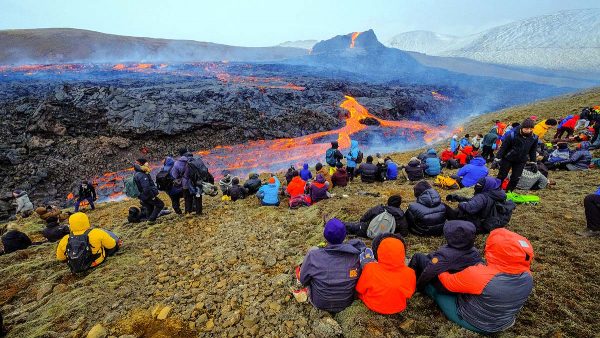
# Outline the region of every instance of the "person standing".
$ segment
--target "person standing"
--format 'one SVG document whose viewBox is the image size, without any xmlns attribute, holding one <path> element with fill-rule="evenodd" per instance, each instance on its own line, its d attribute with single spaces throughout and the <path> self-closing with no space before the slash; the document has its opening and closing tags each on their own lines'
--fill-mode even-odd
<svg viewBox="0 0 600 338">
<path fill-rule="evenodd" d="M 93 210 L 95 209 L 94 202 L 97 198 L 96 191 L 92 184 L 85 180 L 80 183 L 78 194 L 78 198 L 75 204 L 75 212 L 78 212 L 80 206 L 83 201 L 87 201 L 91 209 Z"/>
<path fill-rule="evenodd" d="M 146 159 L 141 158 L 136 161 L 134 168 L 135 172 L 134 181 L 140 193 L 138 197 L 143 208 L 147 209 L 149 213 L 148 221 L 153 222 L 155 221 L 164 207 L 164 203 L 158 196 L 159 192 L 153 180 L 150 175 L 151 169 L 148 167 Z"/>
<path fill-rule="evenodd" d="M 508 191 L 513 191 L 516 187 L 522 174 L 524 168 L 527 162 L 531 162 L 536 163 L 538 137 L 532 132 L 535 125 L 533 120 L 526 118 L 520 126 L 514 129 L 509 136 L 504 139 L 500 148 L 495 158 L 500 161 L 497 178 L 503 181 L 512 169 L 510 181 L 506 189 Z"/>
<path fill-rule="evenodd" d="M 349 152 L 346 156 L 347 162 L 347 169 L 348 177 L 350 181 L 354 181 L 353 180 L 355 176 L 355 171 L 357 166 L 360 161 L 359 162 L 359 157 L 360 151 L 358 145 L 358 141 L 352 139 L 351 144 L 351 148 Z"/>
<path fill-rule="evenodd" d="M 341 163 L 341 161 L 344 157 L 342 153 L 341 153 L 339 149 L 339 145 L 337 141 L 333 141 L 332 143 L 331 141 L 331 148 L 329 148 L 326 152 L 326 162 L 329 166 L 329 174 L 332 175 L 335 171 L 338 163 Z"/>
</svg>

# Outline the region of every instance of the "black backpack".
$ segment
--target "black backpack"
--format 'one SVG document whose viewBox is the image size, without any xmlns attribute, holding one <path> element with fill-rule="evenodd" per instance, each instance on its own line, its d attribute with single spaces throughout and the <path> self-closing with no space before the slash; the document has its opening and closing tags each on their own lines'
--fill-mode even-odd
<svg viewBox="0 0 600 338">
<path fill-rule="evenodd" d="M 174 184 L 174 178 L 171 176 L 169 171 L 161 170 L 156 176 L 156 183 L 158 190 L 167 192 L 171 190 Z"/>
<path fill-rule="evenodd" d="M 189 174 L 189 179 L 193 186 L 197 187 L 201 187 L 203 182 L 209 182 L 210 178 L 208 169 L 200 158 L 193 158 L 188 162 Z"/>
<path fill-rule="evenodd" d="M 502 228 L 506 226 L 510 221 L 513 212 L 517 205 L 512 200 L 498 201 L 494 200 L 488 197 L 491 203 L 490 209 L 488 213 L 488 217 L 482 222 L 482 227 L 487 233 L 497 228 Z"/>
<path fill-rule="evenodd" d="M 362 151 L 359 151 L 357 157 L 355 161 L 358 165 L 359 164 L 363 162 L 364 155 Z"/>
<path fill-rule="evenodd" d="M 90 228 L 81 235 L 74 235 L 73 232 L 70 232 L 66 248 L 67 263 L 72 273 L 80 273 L 89 269 L 94 261 L 101 255 L 99 254 L 93 254 L 88 235 L 93 228 Z"/>
</svg>

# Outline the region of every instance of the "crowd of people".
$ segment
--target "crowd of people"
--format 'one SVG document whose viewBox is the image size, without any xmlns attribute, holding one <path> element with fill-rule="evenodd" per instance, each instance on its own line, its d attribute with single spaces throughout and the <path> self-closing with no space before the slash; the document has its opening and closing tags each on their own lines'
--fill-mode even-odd
<svg viewBox="0 0 600 338">
<path fill-rule="evenodd" d="M 516 206 L 508 196 L 514 192 L 542 189 L 555 183 L 547 177 L 554 170 L 586 170 L 596 167 L 600 161 L 593 159 L 590 149 L 599 148 L 600 107 L 594 107 L 564 118 L 538 121 L 533 117 L 509 125 L 497 120 L 487 134 L 453 136 L 448 147 L 439 153 L 433 147 L 413 158 L 404 166 L 378 154 L 364 158 L 358 141 L 352 140 L 347 154 L 343 154 L 337 142 L 333 142 L 325 154 L 325 164 L 317 163 L 313 171 L 306 162 L 299 171 L 292 165 L 282 181 L 272 173 L 264 183 L 257 173 L 251 173 L 245 183 L 225 170 L 217 184 L 202 159 L 185 149 L 180 149 L 177 161 L 169 155 L 153 179 L 147 159 L 141 158 L 135 161 L 133 175 L 124 180 L 126 196 L 139 199 L 140 207 L 130 207 L 128 220 L 133 223 L 144 221 L 153 223 L 162 215 L 169 213 L 159 195 L 162 190 L 171 200 L 173 212 L 180 215 L 202 215 L 202 195 L 216 196 L 220 190 L 224 201 L 235 201 L 255 195 L 261 206 L 278 207 L 286 197 L 290 208 L 309 206 L 335 196 L 334 189 L 347 186 L 356 178 L 365 183 L 399 180 L 401 175 L 413 185 L 415 201 L 402 208 L 402 195 L 391 195 L 385 205 L 374 205 L 357 221 L 328 220 L 323 228 L 327 245 L 310 249 L 297 273 L 298 284 L 306 287 L 309 301 L 317 308 L 335 313 L 344 310 L 357 296 L 371 310 L 385 315 L 403 312 L 410 298 L 418 291 L 432 298 L 450 320 L 471 331 L 486 334 L 502 331 L 513 325 L 516 316 L 531 292 L 533 283 L 530 267 L 534 255 L 531 243 L 524 237 L 505 229 Z M 56 258 L 67 263 L 73 273 L 84 272 L 99 265 L 119 250 L 123 242 L 117 235 L 105 229 L 92 227 L 88 216 L 78 210 L 83 203 L 94 209 L 97 196 L 93 183 L 83 180 L 78 188 L 73 213 L 65 213 L 56 207 L 46 206 L 35 209 L 24 191 L 14 190 L 18 217 L 29 217 L 35 212 L 47 223 L 42 235 L 50 242 L 58 242 Z M 587 237 L 600 237 L 600 186 L 596 192 L 585 197 L 584 204 L 587 228 L 577 234 Z M 447 243 L 432 253 L 417 253 L 408 258 L 405 237 L 410 235 L 423 236 L 444 236 Z M 11 224 L 2 239 L 5 254 L 36 245 L 15 224 Z M 445 202 L 428 178 L 441 188 L 473 188 L 473 197 L 448 193 Z M 474 244 L 476 234 L 488 234 L 483 258 Z M 555 126 L 557 131 L 550 143 L 543 140 L 549 130 Z M 455 175 L 443 176 L 444 169 L 458 169 Z M 373 240 L 370 249 L 360 238 Z M 490 169 L 498 169 L 496 177 L 490 176 Z M 345 241 L 347 235 L 358 237 Z M 69 226 L 61 224 L 68 219 Z"/>
</svg>

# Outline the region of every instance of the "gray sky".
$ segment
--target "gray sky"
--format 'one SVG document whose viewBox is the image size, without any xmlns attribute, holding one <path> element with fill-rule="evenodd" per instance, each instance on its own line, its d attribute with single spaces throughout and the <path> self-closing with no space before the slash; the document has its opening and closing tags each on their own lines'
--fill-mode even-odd
<svg viewBox="0 0 600 338">
<path fill-rule="evenodd" d="M 0 29 L 67 27 L 93 30 L 112 34 L 205 41 L 243 46 L 270 46 L 289 40 L 315 39 L 319 40 L 354 31 L 362 31 L 373 28 L 381 41 L 385 41 L 396 34 L 413 30 L 429 30 L 447 34 L 468 35 L 499 25 L 534 16 L 548 14 L 567 9 L 600 8 L 600 0 L 411 0 L 380 0 L 346 1 L 308 0 L 304 1 L 266 0 L 225 0 L 213 1 L 155 0 L 136 1 L 120 0 L 0 0 Z"/>
</svg>

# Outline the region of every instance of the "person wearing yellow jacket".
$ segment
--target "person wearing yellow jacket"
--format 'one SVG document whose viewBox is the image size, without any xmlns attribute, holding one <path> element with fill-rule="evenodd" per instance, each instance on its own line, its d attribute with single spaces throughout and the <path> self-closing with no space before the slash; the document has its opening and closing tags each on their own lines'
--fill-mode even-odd
<svg viewBox="0 0 600 338">
<path fill-rule="evenodd" d="M 90 230 L 88 233 L 88 238 L 92 253 L 93 260 L 90 264 L 90 268 L 96 267 L 104 261 L 106 257 L 110 256 L 118 250 L 122 243 L 122 241 L 115 235 L 111 232 L 103 229 L 95 228 L 91 228 L 89 219 L 87 215 L 81 212 L 77 212 L 69 217 L 69 224 L 72 235 L 77 236 L 83 235 L 86 231 Z M 61 240 L 58 245 L 56 252 L 56 256 L 59 261 L 67 261 L 68 258 L 66 252 L 70 235 L 66 235 Z"/>
<path fill-rule="evenodd" d="M 548 120 L 543 120 L 535 125 L 533 131 L 534 134 L 537 135 L 540 140 L 542 140 L 547 132 L 550 128 L 557 125 L 558 124 L 556 120 L 554 119 L 546 119 Z"/>
</svg>

